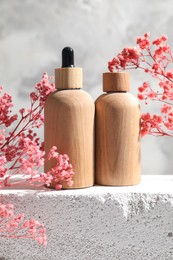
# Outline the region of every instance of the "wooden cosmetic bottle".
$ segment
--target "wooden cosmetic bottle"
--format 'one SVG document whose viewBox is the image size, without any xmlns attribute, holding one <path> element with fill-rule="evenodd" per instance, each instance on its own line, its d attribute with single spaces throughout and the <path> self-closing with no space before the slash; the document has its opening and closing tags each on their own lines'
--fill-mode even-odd
<svg viewBox="0 0 173 260">
<path fill-rule="evenodd" d="M 129 74 L 125 72 L 119 73 L 113 73 L 109 72 L 107 73 L 103 73 L 103 91 L 108 93 L 103 94 L 97 99 L 95 104 L 96 114 L 96 161 L 95 159 L 96 167 L 96 184 L 118 186 L 133 185 L 140 182 L 141 170 L 140 143 L 140 138 L 139 134 L 140 130 L 140 108 L 137 99 L 131 94 L 127 92 L 130 88 L 130 83 Z"/>
<path fill-rule="evenodd" d="M 73 185 L 69 187 L 64 182 L 61 187 L 68 189 L 81 188 L 93 186 L 94 182 L 94 112 L 95 114 L 94 102 L 90 96 L 82 89 L 82 68 L 74 68 L 73 48 L 67 47 L 62 50 L 62 68 L 55 69 L 55 86 L 57 90 L 49 96 L 45 104 L 45 134 L 44 132 L 45 147 L 46 155 L 52 146 L 57 146 L 59 153 L 68 155 L 74 170 L 75 174 L 73 178 Z M 45 163 L 45 172 L 49 171 L 54 165 L 53 159 L 52 161 Z M 52 183 L 51 186 L 53 189 L 56 185 L 56 183 Z"/>
</svg>

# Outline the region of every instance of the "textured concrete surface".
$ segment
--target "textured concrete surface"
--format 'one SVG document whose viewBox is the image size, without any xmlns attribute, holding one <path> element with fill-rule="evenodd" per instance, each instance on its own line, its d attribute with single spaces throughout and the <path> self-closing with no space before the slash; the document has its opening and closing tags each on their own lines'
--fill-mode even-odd
<svg viewBox="0 0 173 260">
<path fill-rule="evenodd" d="M 49 259 L 56 260 L 134 260 L 173 260 L 173 176 L 143 176 L 141 184 L 133 187 L 106 187 L 96 186 L 91 188 L 78 190 L 56 191 L 44 189 L 40 190 L 5 190 L 0 192 L 1 196 L 0 198 L 1 202 L 9 202 L 14 203 L 17 212 L 24 212 L 27 216 L 37 218 L 44 223 L 47 229 L 48 241 L 47 247 L 42 247 L 31 241 L 8 239 L 0 239 L 0 260 L 45 260 Z"/>
<path fill-rule="evenodd" d="M 3 85 L 7 91 L 13 95 L 15 103 L 15 111 L 23 106 L 27 108 L 29 105 L 29 92 L 31 92 L 34 84 L 39 81 L 44 71 L 48 71 L 49 75 L 53 75 L 55 67 L 61 66 L 61 57 L 60 52 L 63 47 L 69 45 L 74 48 L 76 55 L 76 66 L 83 66 L 84 74 L 84 87 L 91 95 L 95 100 L 101 92 L 101 74 L 107 70 L 107 61 L 110 59 L 125 46 L 134 45 L 136 36 L 141 35 L 149 30 L 154 38 L 163 34 L 167 34 L 170 40 L 169 42 L 172 46 L 173 38 L 173 23 L 172 0 L 155 0 L 151 1 L 147 0 L 115 0 L 69 0 L 40 0 L 36 1 L 32 0 L 0 0 L 0 85 Z M 142 160 L 143 174 L 172 174 L 173 170 L 173 140 L 169 138 L 151 138 L 143 138 L 142 155 Z M 156 84 L 152 78 L 137 71 L 131 71 L 131 92 L 136 94 L 138 86 L 145 80 L 152 84 Z M 141 105 L 142 111 L 149 111 L 153 113 L 157 113 L 160 105 L 154 101 L 150 106 Z"/>
</svg>

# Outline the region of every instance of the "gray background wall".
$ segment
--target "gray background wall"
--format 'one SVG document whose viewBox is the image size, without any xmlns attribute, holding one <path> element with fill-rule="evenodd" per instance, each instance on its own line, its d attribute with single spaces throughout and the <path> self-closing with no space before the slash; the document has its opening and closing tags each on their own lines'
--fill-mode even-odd
<svg viewBox="0 0 173 260">
<path fill-rule="evenodd" d="M 49 75 L 54 75 L 54 67 L 60 67 L 61 63 L 61 49 L 65 46 L 70 46 L 74 48 L 76 55 L 76 66 L 83 67 L 84 73 L 84 89 L 88 91 L 94 99 L 101 93 L 101 76 L 104 71 L 107 71 L 107 61 L 111 59 L 114 55 L 124 47 L 130 45 L 134 45 L 136 36 L 143 35 L 143 33 L 150 31 L 153 38 L 162 34 L 167 34 L 169 38 L 169 42 L 173 47 L 173 14 L 172 10 L 173 4 L 173 0 L 130 0 L 55 0 L 0 0 L 0 85 L 3 85 L 5 90 L 13 95 L 15 104 L 15 111 L 20 107 L 27 107 L 29 104 L 29 93 L 32 89 L 33 85 L 40 80 L 43 72 L 47 71 Z M 168 137 L 162 138 L 149 136 L 142 139 L 142 168 L 143 174 L 172 174 L 173 170 L 173 139 Z M 131 79 L 132 93 L 136 94 L 137 88 L 144 80 L 148 80 L 152 84 L 152 78 L 145 78 L 144 74 L 136 71 L 131 73 Z M 142 103 L 141 107 L 143 113 L 147 109 L 153 112 L 158 112 L 158 106 L 156 103 L 146 108 Z"/>
</svg>

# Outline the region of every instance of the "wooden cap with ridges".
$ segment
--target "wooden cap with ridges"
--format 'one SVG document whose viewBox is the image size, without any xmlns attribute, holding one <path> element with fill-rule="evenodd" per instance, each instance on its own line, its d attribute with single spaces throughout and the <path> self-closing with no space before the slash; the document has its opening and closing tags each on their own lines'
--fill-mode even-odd
<svg viewBox="0 0 173 260">
<path fill-rule="evenodd" d="M 130 74 L 126 72 L 105 72 L 107 73 L 103 73 L 103 91 L 106 92 L 114 92 L 129 91 L 130 89 Z"/>
<path fill-rule="evenodd" d="M 64 67 L 66 68 L 59 68 L 55 69 L 55 87 L 58 89 L 78 89 L 82 88 L 83 81 L 82 74 L 82 68 L 72 67 L 74 68 L 68 67 Z"/>
</svg>

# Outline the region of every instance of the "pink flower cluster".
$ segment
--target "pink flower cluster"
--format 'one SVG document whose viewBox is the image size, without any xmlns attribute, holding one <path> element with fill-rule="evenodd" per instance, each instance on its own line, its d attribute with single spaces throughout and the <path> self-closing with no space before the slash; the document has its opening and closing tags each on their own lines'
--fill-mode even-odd
<svg viewBox="0 0 173 260">
<path fill-rule="evenodd" d="M 160 114 L 156 115 L 157 114 L 152 115 L 149 113 L 143 114 L 141 118 L 141 135 L 143 136 L 147 134 L 156 135 L 160 135 L 173 136 L 172 129 L 173 131 L 173 68 L 171 68 L 173 61 L 173 55 L 170 47 L 167 42 L 168 39 L 166 35 L 159 37 L 152 41 L 150 39 L 150 33 L 145 33 L 144 36 L 137 37 L 136 42 L 137 45 L 134 47 L 127 47 L 123 49 L 121 53 L 120 53 L 110 61 L 108 63 L 108 68 L 110 72 L 118 71 L 128 69 L 140 69 L 144 72 L 150 75 L 158 81 L 158 88 L 156 92 L 154 85 L 153 87 L 147 82 L 143 82 L 143 84 L 138 87 L 138 99 L 144 101 L 146 105 L 150 101 L 158 101 L 161 105 L 160 110 Z"/>
<path fill-rule="evenodd" d="M 33 219 L 29 220 L 24 219 L 24 214 L 19 214 L 15 216 L 14 213 L 14 209 L 13 205 L 9 204 L 4 205 L 0 203 L 0 237 L 17 238 L 28 238 L 36 240 L 39 244 L 45 245 L 47 244 L 46 231 L 43 225 L 38 222 L 38 221 Z"/>
<path fill-rule="evenodd" d="M 167 129 L 171 131 L 173 130 L 173 110 L 171 105 L 164 104 L 161 108 L 161 115 L 155 115 L 157 114 L 151 115 L 148 113 L 142 115 L 141 118 L 141 135 L 143 136 L 147 134 L 150 134 L 162 136 L 166 135 L 169 136 L 173 136 L 173 134 L 166 132 L 166 128 Z"/>
<path fill-rule="evenodd" d="M 129 48 L 124 48 L 121 53 L 120 53 L 110 61 L 108 63 L 108 69 L 112 72 L 117 69 L 118 71 L 120 67 L 121 68 L 125 69 L 126 67 L 130 65 L 133 66 L 138 67 L 139 61 L 139 51 L 138 49 L 134 47 L 135 48 L 127 47 Z"/>
<path fill-rule="evenodd" d="M 11 116 L 10 114 L 11 110 L 11 107 L 13 107 L 12 101 L 12 97 L 7 93 L 4 93 L 2 97 L 0 97 L 0 125 L 3 125 L 7 127 L 11 125 L 16 119 L 17 121 L 17 116 L 16 114 Z M 0 93 L 1 93 L 3 89 L 2 90 L 2 86 L 0 86 Z"/>
<path fill-rule="evenodd" d="M 66 154 L 64 155 L 59 154 L 57 151 L 57 147 L 53 146 L 50 151 L 48 156 L 48 160 L 52 160 L 52 159 L 56 160 L 56 163 L 54 168 L 52 168 L 48 173 L 47 171 L 46 177 L 46 179 L 48 175 L 56 184 L 56 189 L 59 190 L 62 188 L 62 183 L 65 182 L 66 182 L 68 186 L 72 186 L 73 182 L 72 180 L 74 173 L 72 165 L 69 162 L 69 158 Z M 46 184 L 49 186 L 50 181 Z"/>
</svg>

